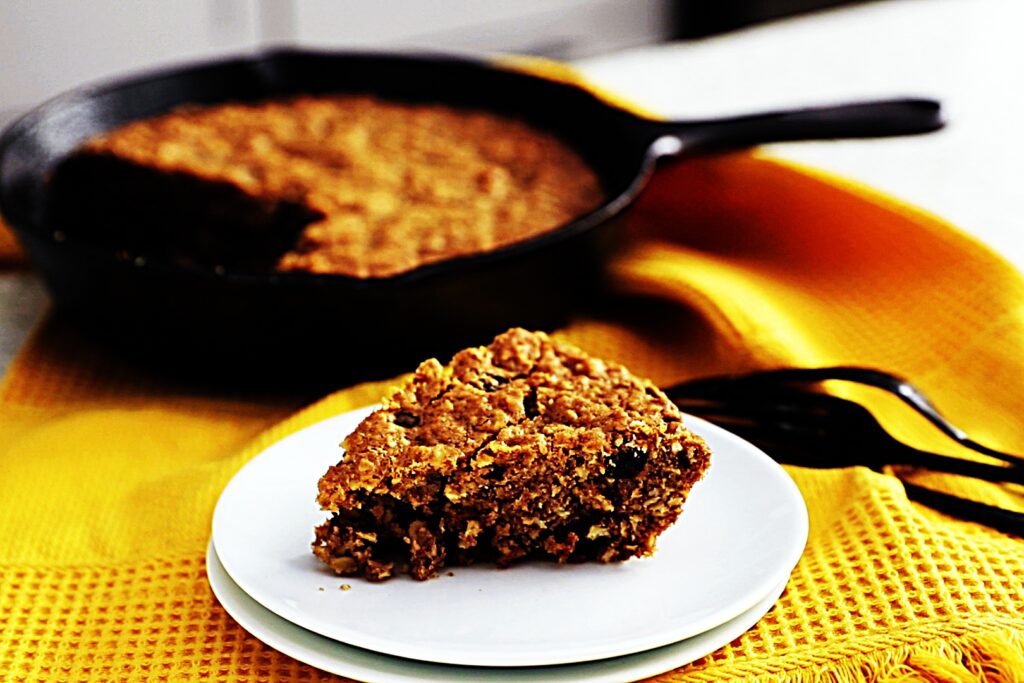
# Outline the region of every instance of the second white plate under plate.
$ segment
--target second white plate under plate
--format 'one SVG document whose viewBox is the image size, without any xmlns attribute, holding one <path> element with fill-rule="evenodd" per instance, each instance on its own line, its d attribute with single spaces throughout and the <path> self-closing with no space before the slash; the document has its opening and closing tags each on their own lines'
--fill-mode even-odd
<svg viewBox="0 0 1024 683">
<path fill-rule="evenodd" d="M 328 672 L 362 681 L 378 683 L 449 683 L 453 681 L 471 681 L 475 683 L 620 683 L 651 677 L 687 664 L 716 650 L 743 634 L 769 611 L 784 590 L 785 582 L 775 587 L 751 609 L 725 623 L 686 640 L 632 655 L 583 663 L 536 667 L 474 667 L 445 665 L 389 656 L 337 642 L 296 626 L 267 610 L 249 597 L 228 577 L 211 543 L 207 553 L 207 571 L 212 589 L 221 604 L 237 623 L 262 642 L 295 659 Z"/>
<path fill-rule="evenodd" d="M 529 562 L 501 571 L 487 565 L 453 569 L 454 574 L 419 583 L 405 576 L 376 584 L 333 574 L 310 553 L 314 527 L 328 516 L 315 505 L 317 480 L 343 453 L 337 445 L 371 409 L 363 409 L 325 420 L 275 443 L 243 467 L 224 490 L 213 515 L 213 544 L 227 573 L 245 593 L 282 618 L 328 638 L 389 655 L 447 664 L 501 667 L 556 665 L 622 656 L 681 641 L 725 623 L 752 608 L 790 575 L 805 545 L 808 528 L 806 508 L 796 486 L 781 467 L 749 443 L 696 417 L 687 417 L 687 425 L 706 439 L 713 452 L 712 465 L 705 479 L 696 486 L 679 521 L 659 538 L 655 556 L 612 565 Z"/>
</svg>

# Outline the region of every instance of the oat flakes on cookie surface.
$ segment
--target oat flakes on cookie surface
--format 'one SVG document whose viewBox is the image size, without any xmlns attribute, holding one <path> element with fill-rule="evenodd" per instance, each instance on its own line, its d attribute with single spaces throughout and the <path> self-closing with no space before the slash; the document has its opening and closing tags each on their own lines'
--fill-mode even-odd
<svg viewBox="0 0 1024 683">
<path fill-rule="evenodd" d="M 445 567 L 491 561 L 503 567 L 526 557 L 564 562 L 613 562 L 652 554 L 657 536 L 676 520 L 693 485 L 702 478 L 711 461 L 705 441 L 685 428 L 679 409 L 648 381 L 633 376 L 622 366 L 592 358 L 575 347 L 523 329 L 513 329 L 498 336 L 489 346 L 464 349 L 445 367 L 433 358 L 421 364 L 410 381 L 360 424 L 343 442 L 347 454 L 319 480 L 318 504 L 334 514 L 317 528 L 312 552 L 340 575 L 363 576 L 375 582 L 405 571 L 420 580 L 434 577 Z"/>
<path fill-rule="evenodd" d="M 71 230 L 81 222 L 118 225 L 114 239 L 120 247 L 146 236 L 145 249 L 182 261 L 251 268 L 342 275 L 360 278 L 389 277 L 446 259 L 491 251 L 554 230 L 600 206 L 605 196 L 597 175 L 574 149 L 551 133 L 515 118 L 483 110 L 428 103 L 408 103 L 355 93 L 186 107 L 126 124 L 87 140 L 57 172 L 57 188 L 68 188 L 60 200 Z"/>
</svg>

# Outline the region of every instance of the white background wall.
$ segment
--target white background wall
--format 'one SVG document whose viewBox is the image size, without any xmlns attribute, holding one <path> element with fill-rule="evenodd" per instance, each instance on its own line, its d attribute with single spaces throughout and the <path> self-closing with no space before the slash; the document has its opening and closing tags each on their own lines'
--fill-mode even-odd
<svg viewBox="0 0 1024 683">
<path fill-rule="evenodd" d="M 197 57 L 252 48 L 257 38 L 257 25 L 253 0 L 3 0 L 0 4 L 0 116 L 22 110 L 75 85 L 130 70 L 183 58 Z"/>
<path fill-rule="evenodd" d="M 0 4 L 0 126 L 29 107 L 76 85 L 157 65 L 255 49 L 263 45 L 280 44 L 343 48 L 418 47 L 457 51 L 510 51 L 573 58 L 657 40 L 666 35 L 667 1 L 658 0 L 350 0 L 3 0 Z"/>
</svg>

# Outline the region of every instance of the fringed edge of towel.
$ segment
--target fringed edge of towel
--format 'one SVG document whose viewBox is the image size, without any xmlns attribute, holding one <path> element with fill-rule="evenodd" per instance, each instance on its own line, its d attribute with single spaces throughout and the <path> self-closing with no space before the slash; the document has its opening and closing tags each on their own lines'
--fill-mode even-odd
<svg viewBox="0 0 1024 683">
<path fill-rule="evenodd" d="M 981 633 L 968 633 L 931 638 L 912 644 L 898 645 L 872 651 L 843 652 L 841 657 L 833 659 L 829 654 L 808 652 L 791 654 L 783 661 L 772 663 L 770 658 L 755 662 L 738 662 L 732 667 L 712 667 L 693 671 L 682 670 L 659 679 L 676 683 L 687 681 L 716 681 L 724 679 L 760 681 L 770 683 L 1024 683 L 1024 629 L 1008 626 L 987 630 Z"/>
<path fill-rule="evenodd" d="M 1012 628 L 980 635 L 967 635 L 947 640 L 939 639 L 896 650 L 888 654 L 881 666 L 870 660 L 860 663 L 852 681 L 878 681 L 882 683 L 907 683 L 914 681 L 973 683 L 977 682 L 1020 683 L 1024 680 L 1024 633 Z"/>
</svg>

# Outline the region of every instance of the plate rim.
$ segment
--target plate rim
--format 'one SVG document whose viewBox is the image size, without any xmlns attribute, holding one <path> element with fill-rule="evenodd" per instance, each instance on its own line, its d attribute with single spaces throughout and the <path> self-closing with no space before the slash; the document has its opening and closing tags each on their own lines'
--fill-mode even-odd
<svg viewBox="0 0 1024 683">
<path fill-rule="evenodd" d="M 572 655 L 525 656 L 521 653 L 512 655 L 491 653 L 480 656 L 464 651 L 439 653 L 421 644 L 396 645 L 395 641 L 348 628 L 339 636 L 338 627 L 308 616 L 279 598 L 253 589 L 245 572 L 233 571 L 230 557 L 224 562 L 223 552 L 217 551 L 223 566 L 233 582 L 265 609 L 304 629 L 345 644 L 391 656 L 446 665 L 520 667 L 562 665 L 620 657 L 681 641 L 728 622 L 752 607 L 785 576 L 789 576 L 805 550 L 809 529 L 809 521 L 805 502 L 799 489 L 785 470 L 760 449 L 727 430 L 695 416 L 684 414 L 684 424 L 699 435 L 731 441 L 746 455 L 760 460 L 775 476 L 775 483 L 785 490 L 784 498 L 795 505 L 794 511 L 799 511 L 793 540 L 778 558 L 774 568 L 748 587 L 742 598 L 729 602 L 729 607 L 676 628 L 662 630 L 656 638 L 649 635 L 624 640 L 616 638 L 614 647 L 595 645 L 576 649 Z M 380 406 L 376 404 L 351 410 L 319 420 L 268 445 L 236 472 L 221 493 L 213 514 L 211 542 L 217 547 L 218 528 L 223 528 L 226 501 L 247 477 L 244 473 L 259 466 L 261 458 L 312 430 L 323 429 L 337 421 L 358 420 Z"/>
<path fill-rule="evenodd" d="M 421 683 L 425 681 L 446 681 L 458 678 L 486 683 L 610 683 L 646 679 L 684 666 L 722 648 L 754 627 L 779 601 L 789 582 L 790 575 L 775 586 L 752 607 L 734 618 L 688 639 L 619 657 L 554 666 L 519 667 L 481 667 L 428 662 L 386 654 L 344 643 L 301 627 L 265 608 L 236 584 L 221 563 L 211 538 L 206 551 L 206 572 L 211 589 L 219 604 L 238 625 L 257 640 L 285 655 L 326 672 L 359 680 L 373 680 L 379 683 Z M 391 671 L 381 671 L 380 664 L 391 666 Z M 318 646 L 329 652 L 315 652 Z"/>
</svg>

